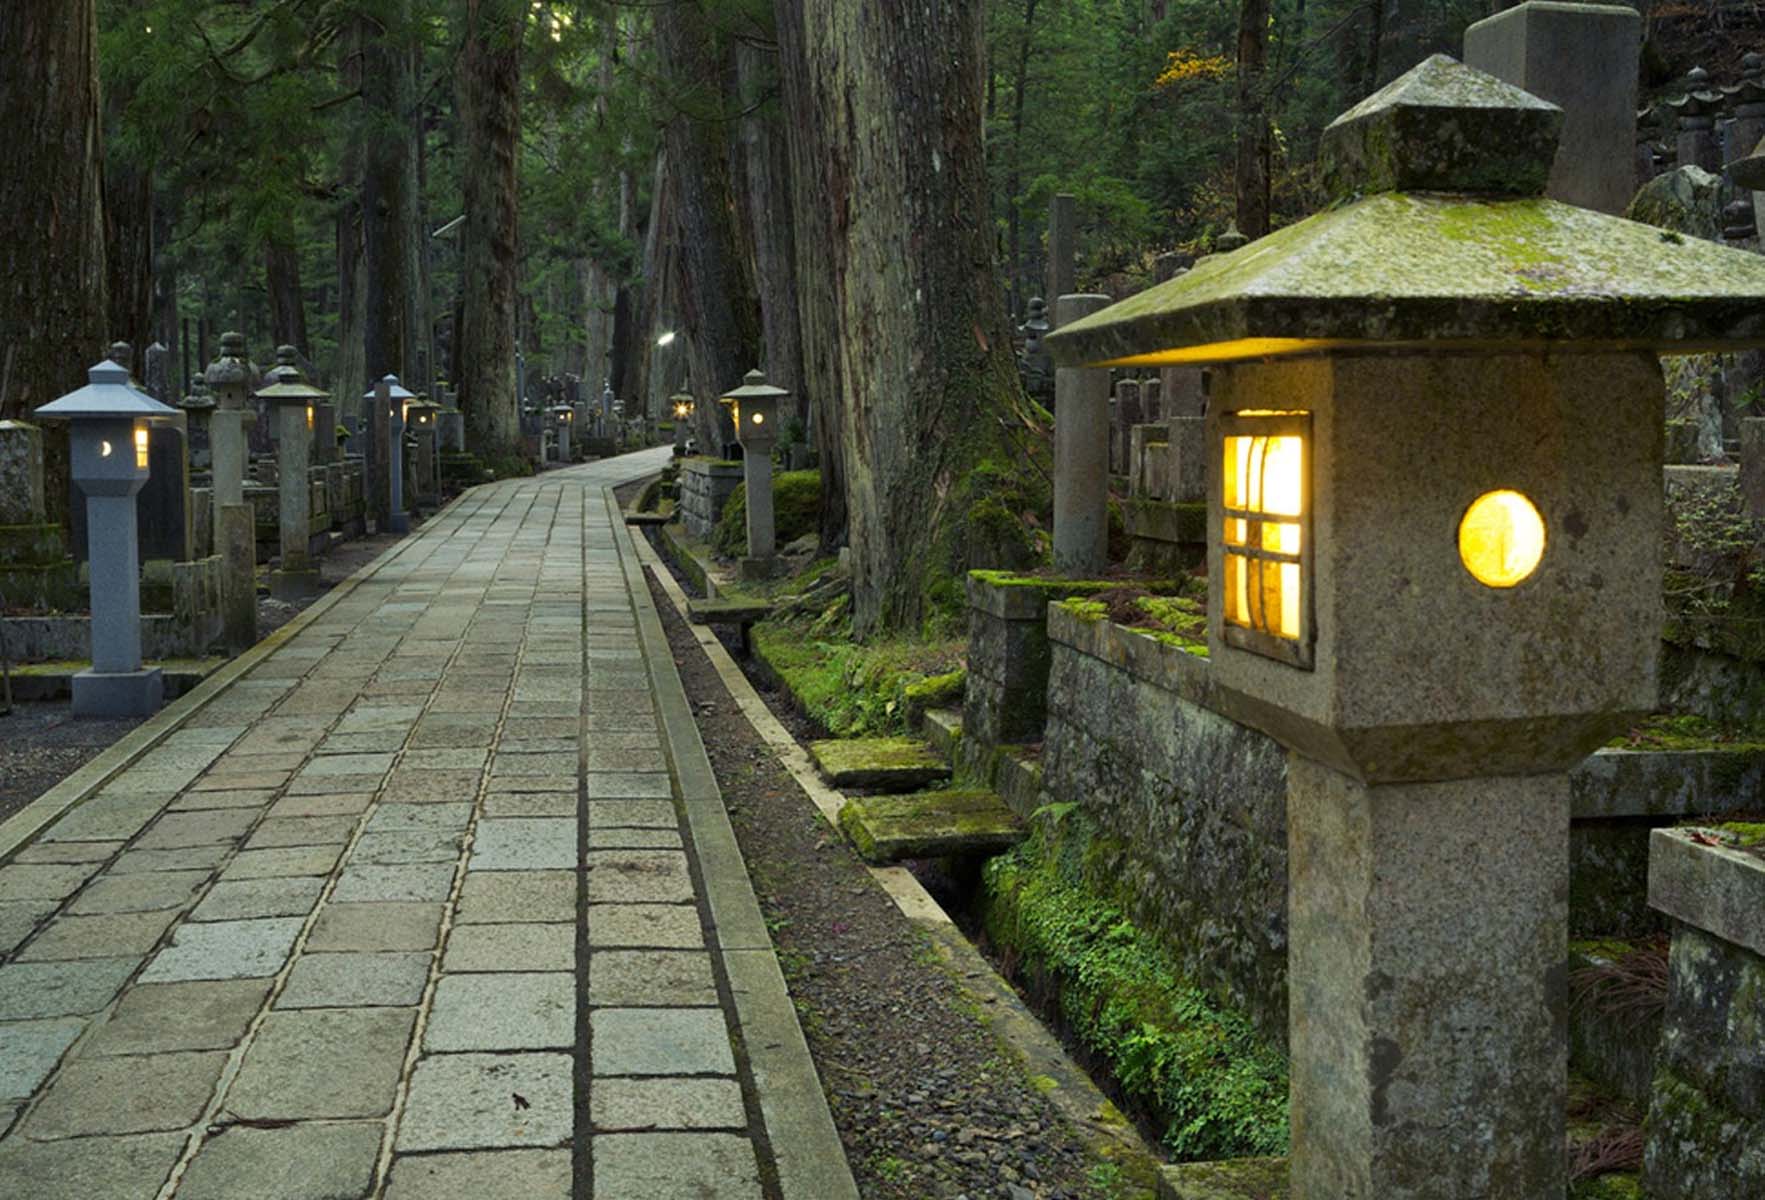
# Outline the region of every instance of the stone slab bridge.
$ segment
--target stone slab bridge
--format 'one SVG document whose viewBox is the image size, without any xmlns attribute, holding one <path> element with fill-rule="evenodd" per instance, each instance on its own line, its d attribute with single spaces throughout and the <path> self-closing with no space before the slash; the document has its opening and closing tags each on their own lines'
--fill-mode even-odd
<svg viewBox="0 0 1765 1200">
<path fill-rule="evenodd" d="M 611 484 L 660 469 L 667 448 L 473 490 L 268 640 L 0 828 L 0 1195 L 12 1200 L 450 1200 L 661 1200 L 840 1200 L 857 1195 Z"/>
</svg>

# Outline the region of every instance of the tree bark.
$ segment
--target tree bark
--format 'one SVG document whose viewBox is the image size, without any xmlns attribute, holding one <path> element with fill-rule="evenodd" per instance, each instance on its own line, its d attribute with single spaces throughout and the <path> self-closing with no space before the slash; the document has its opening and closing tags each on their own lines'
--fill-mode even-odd
<svg viewBox="0 0 1765 1200">
<path fill-rule="evenodd" d="M 982 128 L 984 6 L 977 4 L 848 5 L 809 0 L 776 0 L 787 91 L 804 90 L 791 104 L 792 161 L 798 175 L 800 284 L 813 273 L 827 285 L 802 292 L 805 331 L 816 324 L 809 357 L 831 344 L 844 392 L 843 447 L 854 591 L 854 625 L 860 635 L 918 626 L 928 611 L 928 592 L 952 593 L 971 558 L 966 541 L 968 511 L 984 494 L 982 463 L 1010 461 L 1011 431 L 1022 431 L 1027 413 L 1015 369 L 992 252 Z M 826 221 L 802 222 L 809 202 L 826 210 Z"/>
<path fill-rule="evenodd" d="M 153 307 L 154 223 L 152 174 L 112 155 L 104 168 L 105 243 L 107 258 L 108 323 L 106 333 L 110 340 L 127 342 L 134 349 L 134 364 L 138 378 L 144 364 L 146 347 L 153 341 Z"/>
<path fill-rule="evenodd" d="M 1021 229 L 1023 134 L 1028 67 L 1034 32 L 1034 20 L 1039 0 L 1024 0 L 1024 14 L 1012 88 L 1013 97 L 1011 163 L 1006 182 L 1006 197 L 1008 209 L 1008 250 L 1012 272 L 1008 284 L 1011 311 L 1015 314 L 1023 311 L 1020 293 L 1023 280 L 1032 277 L 1024 260 Z M 1056 297 L 1046 297 L 1051 306 Z"/>
<path fill-rule="evenodd" d="M 467 0 L 466 40 L 457 75 L 457 103 L 463 134 L 463 184 L 464 210 L 461 316 L 456 334 L 460 397 L 475 454 L 508 458 L 519 453 L 520 439 L 515 373 L 517 342 L 517 256 L 520 47 L 527 6 L 517 0 Z"/>
<path fill-rule="evenodd" d="M 293 225 L 291 221 L 265 242 L 265 279 L 272 337 L 277 347 L 290 344 L 304 356 L 309 353 L 304 297 L 301 284 L 300 257 L 295 241 Z"/>
<path fill-rule="evenodd" d="M 821 551 L 828 554 L 846 543 L 848 532 L 844 435 L 844 392 L 833 264 L 826 256 L 833 252 L 837 233 L 833 209 L 819 189 L 827 185 L 830 172 L 826 156 L 833 152 L 832 129 L 821 125 L 820 105 L 834 100 L 820 71 L 811 72 L 808 45 L 807 6 L 814 0 L 775 0 L 779 69 L 792 188 L 791 207 L 802 352 L 802 390 L 812 406 L 812 421 L 821 472 Z"/>
<path fill-rule="evenodd" d="M 417 206 L 416 164 L 409 115 L 414 103 L 413 61 L 404 41 L 405 26 L 410 20 L 409 0 L 392 0 L 390 25 L 368 24 L 362 49 L 362 81 L 365 130 L 362 184 L 365 310 L 363 336 L 366 374 L 375 380 L 389 373 L 412 379 L 417 365 L 414 299 L 420 280 L 416 270 Z"/>
<path fill-rule="evenodd" d="M 97 27 L 94 0 L 13 0 L 0 6 L 0 114 L 9 130 L 7 163 L 0 180 L 0 418 L 27 418 L 32 410 L 85 383 L 87 368 L 102 357 L 107 343 L 107 266 L 102 206 L 100 97 L 96 53 Z M 65 432 L 56 428 L 47 439 L 46 479 L 50 520 L 65 517 L 68 491 Z"/>
<path fill-rule="evenodd" d="M 1236 150 L 1236 218 L 1238 230 L 1252 240 L 1268 234 L 1270 227 L 1270 129 L 1266 109 L 1265 85 L 1267 61 L 1270 0 L 1241 0 L 1237 47 L 1238 132 Z"/>
<path fill-rule="evenodd" d="M 732 438 L 729 420 L 717 397 L 740 384 L 743 374 L 758 364 L 762 341 L 758 308 L 734 221 L 737 202 L 722 104 L 732 74 L 726 46 L 717 45 L 700 0 L 683 0 L 656 10 L 655 19 L 662 74 L 674 105 L 665 129 L 675 222 L 675 296 L 688 346 L 692 390 L 695 397 L 694 425 L 701 448 L 713 453 Z"/>
<path fill-rule="evenodd" d="M 792 185 L 788 148 L 778 106 L 766 100 L 777 88 L 776 59 L 747 41 L 736 47 L 738 76 L 744 116 L 739 126 L 746 197 L 754 259 L 754 275 L 760 306 L 764 347 L 764 365 L 769 383 L 793 392 L 792 405 L 806 433 L 812 427 L 811 400 L 804 388 L 794 235 L 792 227 Z"/>
<path fill-rule="evenodd" d="M 365 347 L 366 307 L 364 221 L 362 201 L 367 147 L 367 112 L 364 105 L 351 110 L 339 169 L 342 183 L 338 205 L 334 214 L 338 304 L 337 347 L 331 382 L 339 415 L 361 416 L 369 383 Z M 365 23 L 359 19 L 350 24 L 339 39 L 338 60 L 339 87 L 348 91 L 361 88 Z"/>
</svg>

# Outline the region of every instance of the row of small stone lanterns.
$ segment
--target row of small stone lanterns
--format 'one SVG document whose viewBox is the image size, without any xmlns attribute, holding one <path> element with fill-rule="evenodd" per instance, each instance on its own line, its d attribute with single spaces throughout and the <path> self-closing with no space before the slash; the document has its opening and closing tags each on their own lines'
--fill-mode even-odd
<svg viewBox="0 0 1765 1200">
<path fill-rule="evenodd" d="M 143 665 L 136 500 L 149 478 L 149 422 L 177 416 L 176 411 L 131 386 L 126 366 L 108 359 L 89 369 L 88 385 L 35 410 L 37 418 L 70 421 L 71 477 L 86 498 L 90 577 L 92 666 L 73 677 L 71 705 L 76 716 L 145 716 L 158 709 L 165 697 L 162 672 Z M 204 375 L 217 400 L 210 422 L 217 542 L 224 559 L 222 607 L 227 641 L 237 651 L 255 641 L 255 517 L 243 494 L 247 450 L 245 397 L 250 394 L 269 402 L 277 413 L 281 569 L 271 573 L 271 594 L 290 601 L 317 591 L 320 577 L 311 557 L 311 451 L 316 419 L 330 395 L 304 379 L 293 347 L 281 347 L 268 385 L 251 394 L 253 379 L 240 333 L 223 334 L 220 356 Z M 389 416 L 390 531 L 409 531 L 403 500 L 402 440 L 407 417 L 432 430 L 437 406 L 421 401 L 389 375 L 365 396 Z M 419 455 L 427 444 L 433 470 L 434 443 L 419 438 Z"/>
</svg>

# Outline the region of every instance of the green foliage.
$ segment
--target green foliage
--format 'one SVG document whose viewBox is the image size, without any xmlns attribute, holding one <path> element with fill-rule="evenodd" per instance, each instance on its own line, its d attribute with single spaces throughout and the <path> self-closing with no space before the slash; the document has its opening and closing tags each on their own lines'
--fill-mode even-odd
<svg viewBox="0 0 1765 1200">
<path fill-rule="evenodd" d="M 803 712 L 835 737 L 871 737 L 909 733 L 909 715 L 922 710 L 908 693 L 943 677 L 933 690 L 951 687 L 951 676 L 959 674 L 963 644 L 957 641 L 931 642 L 895 638 L 862 645 L 849 640 L 849 623 L 841 620 L 837 628 L 798 618 L 760 622 L 751 631 L 755 653 L 779 676 Z"/>
<path fill-rule="evenodd" d="M 783 546 L 805 535 L 818 533 L 821 513 L 821 481 L 818 471 L 779 472 L 772 477 L 775 532 L 777 544 Z M 739 485 L 725 504 L 712 537 L 712 546 L 720 554 L 731 558 L 746 552 L 746 483 Z"/>
<path fill-rule="evenodd" d="M 1287 1141 L 1287 1067 L 1282 1055 L 1259 1039 L 1246 1017 L 1216 1005 L 1208 995 L 1186 981 L 1167 953 L 1118 909 L 1076 883 L 1061 861 L 1067 855 L 1052 841 L 1057 823 L 1063 840 L 1083 842 L 1082 819 L 1068 811 L 1056 822 L 1040 820 L 1031 838 L 1007 854 L 991 859 L 983 870 L 983 900 L 988 936 L 1017 960 L 1032 982 L 1056 995 L 1061 1016 L 1074 1037 L 1106 1065 L 1130 1101 L 1161 1123 L 1164 1144 L 1178 1159 L 1199 1160 L 1285 1152 Z"/>
</svg>

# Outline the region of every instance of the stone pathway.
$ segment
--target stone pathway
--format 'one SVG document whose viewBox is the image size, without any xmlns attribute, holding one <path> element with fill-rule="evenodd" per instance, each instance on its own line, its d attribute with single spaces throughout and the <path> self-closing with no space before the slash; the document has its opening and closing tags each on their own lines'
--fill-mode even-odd
<svg viewBox="0 0 1765 1200">
<path fill-rule="evenodd" d="M 606 486 L 659 467 L 666 450 L 473 490 L 216 695 L 187 698 L 188 719 L 0 866 L 0 1192 L 10 1200 L 321 1200 L 768 1199 L 856 1196 L 771 954 L 721 809 L 700 804 L 703 756 L 638 569 Z"/>
</svg>

